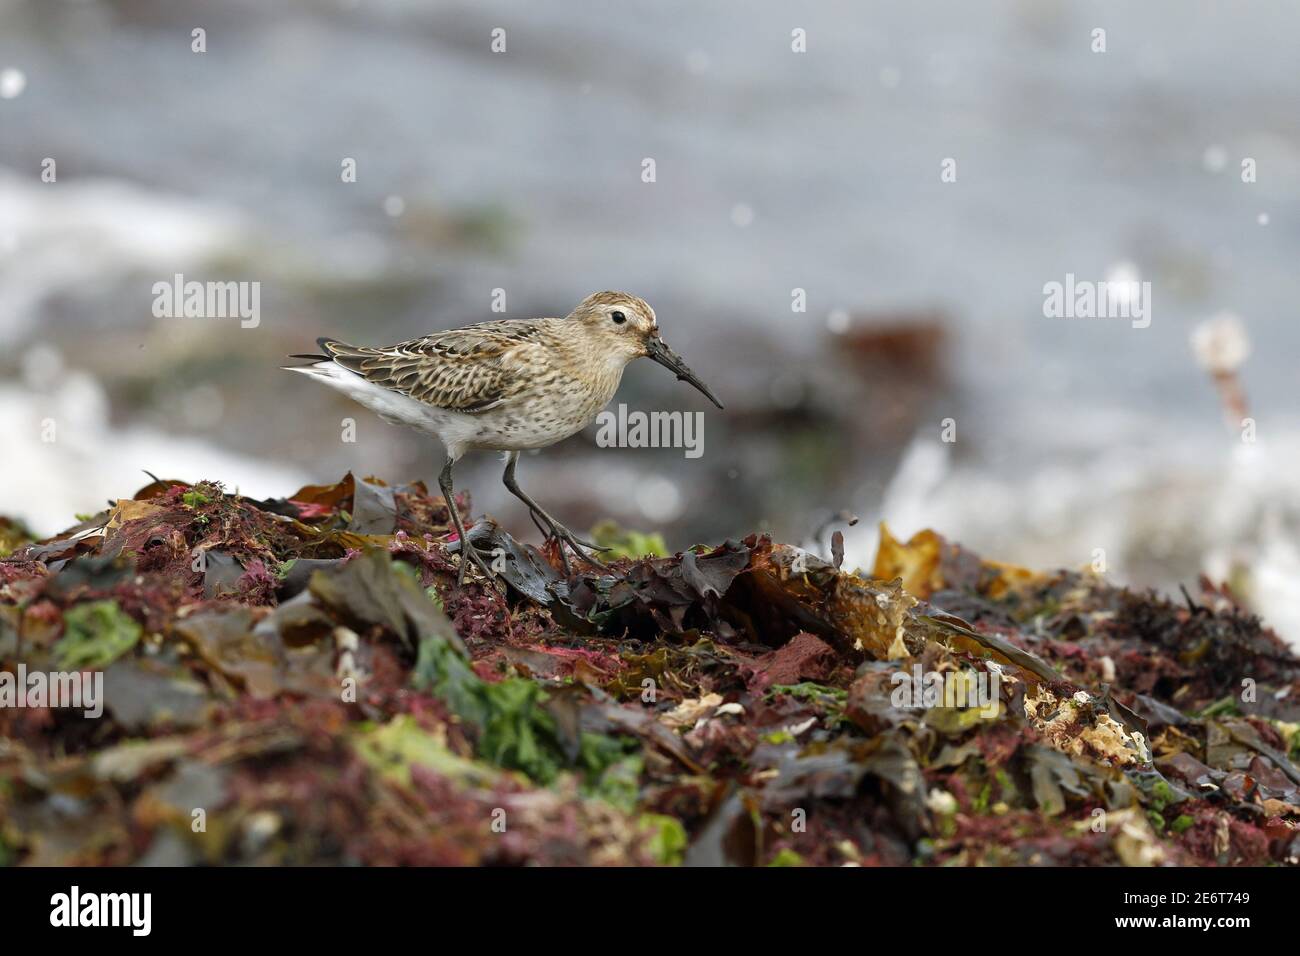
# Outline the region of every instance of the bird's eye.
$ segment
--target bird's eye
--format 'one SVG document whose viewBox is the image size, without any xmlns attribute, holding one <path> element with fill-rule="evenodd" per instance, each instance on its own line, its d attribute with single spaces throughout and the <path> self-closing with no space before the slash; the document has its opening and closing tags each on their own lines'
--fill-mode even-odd
<svg viewBox="0 0 1300 956">
<path fill-rule="evenodd" d="M 626 315 L 621 311 L 613 311 L 611 314 L 611 319 L 617 324 L 623 324 L 626 320 Z"/>
</svg>

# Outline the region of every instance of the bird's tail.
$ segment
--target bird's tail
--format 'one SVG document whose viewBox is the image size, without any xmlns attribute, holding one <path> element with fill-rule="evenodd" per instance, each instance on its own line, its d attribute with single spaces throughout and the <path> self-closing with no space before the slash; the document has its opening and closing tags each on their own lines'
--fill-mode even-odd
<svg viewBox="0 0 1300 956">
<path fill-rule="evenodd" d="M 347 344 L 335 339 L 323 336 L 316 340 L 323 353 L 293 354 L 287 357 L 294 359 L 308 360 L 315 363 L 332 361 L 339 352 L 352 348 Z M 310 373 L 314 366 L 281 366 L 282 369 Z"/>
</svg>

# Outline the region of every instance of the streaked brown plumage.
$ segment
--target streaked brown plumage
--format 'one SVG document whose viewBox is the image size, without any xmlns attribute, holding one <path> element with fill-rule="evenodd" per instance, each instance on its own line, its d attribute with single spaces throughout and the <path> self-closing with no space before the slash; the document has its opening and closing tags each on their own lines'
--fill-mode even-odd
<svg viewBox="0 0 1300 956">
<path fill-rule="evenodd" d="M 597 565 L 580 540 L 523 493 L 513 478 L 519 450 L 546 447 L 585 428 L 615 394 L 628 361 L 649 356 L 695 386 L 721 408 L 721 404 L 660 337 L 655 313 L 643 299 L 622 292 L 600 292 L 586 298 L 568 317 L 493 321 L 435 333 L 388 347 L 354 346 L 327 338 L 317 340 L 325 355 L 295 357 L 316 359 L 313 365 L 293 368 L 348 394 L 389 422 L 410 425 L 440 438 L 449 455 L 440 480 L 459 534 L 464 555 L 490 575 L 486 565 L 467 540 L 452 497 L 451 467 L 467 451 L 475 448 L 509 452 L 504 483 L 528 506 L 536 521 L 581 556 Z"/>
</svg>

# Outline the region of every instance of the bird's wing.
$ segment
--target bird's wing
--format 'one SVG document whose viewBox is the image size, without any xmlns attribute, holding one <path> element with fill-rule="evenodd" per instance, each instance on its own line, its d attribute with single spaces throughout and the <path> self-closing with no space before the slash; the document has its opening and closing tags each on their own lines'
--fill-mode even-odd
<svg viewBox="0 0 1300 956">
<path fill-rule="evenodd" d="M 534 321 L 517 320 L 491 322 L 435 333 L 385 348 L 352 346 L 330 339 L 317 340 L 324 352 L 337 363 L 376 384 L 430 405 L 466 413 L 478 413 L 497 407 L 526 384 L 524 353 L 536 348 L 541 329 Z"/>
</svg>

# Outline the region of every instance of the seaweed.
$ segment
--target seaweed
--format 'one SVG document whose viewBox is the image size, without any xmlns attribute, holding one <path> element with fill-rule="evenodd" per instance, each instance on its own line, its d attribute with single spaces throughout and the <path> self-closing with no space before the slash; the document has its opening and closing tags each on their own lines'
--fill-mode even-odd
<svg viewBox="0 0 1300 956">
<path fill-rule="evenodd" d="M 458 548 L 445 502 L 419 482 L 395 485 L 351 476 L 263 502 L 228 492 L 215 482 L 157 481 L 43 542 L 0 520 L 0 864 L 893 865 L 1297 865 L 1300 853 L 1300 661 L 1272 631 L 1207 580 L 1180 601 L 1124 589 L 1083 571 L 1039 572 L 986 560 L 930 530 L 902 543 L 885 529 L 872 571 L 847 573 L 838 543 L 829 562 L 760 534 L 668 555 L 659 536 L 601 527 L 596 539 L 614 547 L 606 569 L 563 568 L 553 547 L 526 545 L 483 516 L 467 534 L 495 560 L 500 577 L 456 583 Z M 103 683 L 101 712 L 53 699 L 47 675 Z"/>
</svg>

